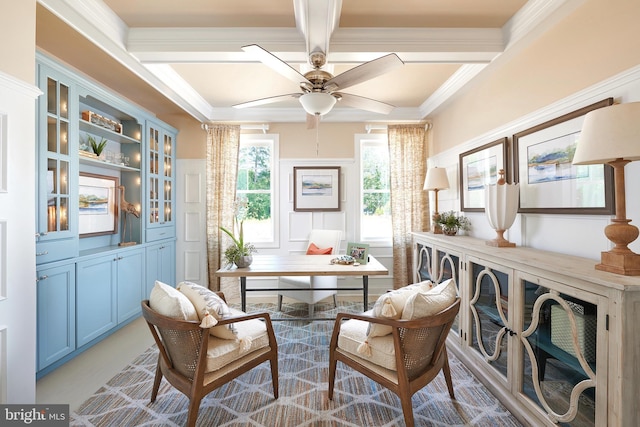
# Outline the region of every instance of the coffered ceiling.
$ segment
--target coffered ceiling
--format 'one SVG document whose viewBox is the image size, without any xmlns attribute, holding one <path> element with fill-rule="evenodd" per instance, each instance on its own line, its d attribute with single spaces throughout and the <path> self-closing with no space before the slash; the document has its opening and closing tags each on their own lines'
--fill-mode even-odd
<svg viewBox="0 0 640 427">
<path fill-rule="evenodd" d="M 237 110 L 233 105 L 252 100 L 300 91 L 298 86 L 241 49 L 244 45 L 257 44 L 298 70 L 308 64 L 308 42 L 333 19 L 313 11 L 307 16 L 299 11 L 310 1 L 321 1 L 332 7 L 330 13 L 337 13 L 337 27 L 329 28 L 325 46 L 329 73 L 336 75 L 388 53 L 396 53 L 405 65 L 352 87 L 347 92 L 395 105 L 389 116 L 338 105 L 322 119 L 328 121 L 421 121 L 448 100 L 488 64 L 509 50 L 519 41 L 535 36 L 537 30 L 565 1 L 559 0 L 267 0 L 38 0 L 37 19 L 37 44 L 39 48 L 61 59 L 145 107 L 159 114 L 186 112 L 200 121 L 301 122 L 307 118 L 297 99 Z"/>
</svg>

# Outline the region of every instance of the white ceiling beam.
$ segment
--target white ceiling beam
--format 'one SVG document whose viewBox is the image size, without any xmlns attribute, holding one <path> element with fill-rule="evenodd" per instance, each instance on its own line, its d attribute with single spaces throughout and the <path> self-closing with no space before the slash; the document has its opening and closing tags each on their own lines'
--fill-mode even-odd
<svg viewBox="0 0 640 427">
<path fill-rule="evenodd" d="M 488 63 L 504 50 L 502 30 L 494 28 L 484 29 L 437 28 L 350 28 L 336 30 L 331 41 L 332 48 L 328 56 L 328 63 L 356 63 L 369 61 L 391 52 L 397 53 L 404 62 L 469 63 Z M 143 63 L 178 63 L 182 62 L 203 63 L 254 62 L 255 59 L 241 51 L 240 47 L 260 40 L 261 46 L 288 63 L 306 63 L 308 59 L 303 38 L 295 29 L 276 28 L 130 28 L 127 40 L 127 50 Z"/>
<path fill-rule="evenodd" d="M 338 27 L 341 12 L 342 0 L 294 0 L 294 11 L 296 26 L 306 41 L 305 52 L 307 56 L 314 52 L 320 51 L 325 53 L 326 56 L 329 52 L 329 43 L 333 33 Z"/>
</svg>

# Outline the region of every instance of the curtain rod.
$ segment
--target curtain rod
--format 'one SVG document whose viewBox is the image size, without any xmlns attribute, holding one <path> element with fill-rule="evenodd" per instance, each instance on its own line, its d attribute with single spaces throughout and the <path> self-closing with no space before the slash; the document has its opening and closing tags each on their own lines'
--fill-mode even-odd
<svg viewBox="0 0 640 427">
<path fill-rule="evenodd" d="M 382 130 L 386 131 L 388 129 L 388 125 L 384 124 L 366 124 L 365 127 L 366 133 L 368 134 L 372 131 Z M 430 130 L 432 126 L 432 122 L 426 122 L 425 125 L 425 130 Z"/>
<path fill-rule="evenodd" d="M 269 129 L 269 124 L 257 124 L 253 125 L 249 124 L 241 124 L 240 127 L 241 130 L 260 130 L 264 133 L 266 134 L 266 133 Z M 201 127 L 205 131 L 209 130 L 209 124 L 203 123 L 202 122 Z"/>
</svg>

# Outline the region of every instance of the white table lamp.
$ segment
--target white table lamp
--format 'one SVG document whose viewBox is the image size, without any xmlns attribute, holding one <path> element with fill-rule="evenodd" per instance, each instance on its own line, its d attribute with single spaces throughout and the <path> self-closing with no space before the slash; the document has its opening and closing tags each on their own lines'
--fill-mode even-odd
<svg viewBox="0 0 640 427">
<path fill-rule="evenodd" d="M 614 248 L 601 254 L 601 263 L 596 265 L 596 269 L 629 276 L 635 276 L 640 275 L 640 255 L 631 251 L 627 245 L 635 240 L 639 234 L 639 229 L 635 226 L 628 223 L 632 220 L 626 218 L 626 209 L 624 168 L 627 163 L 636 160 L 640 160 L 640 102 L 634 102 L 605 107 L 589 112 L 585 117 L 572 164 L 610 164 L 614 169 L 615 204 L 616 212 L 615 218 L 605 229 L 605 234 L 609 240 L 615 244 Z"/>
<path fill-rule="evenodd" d="M 446 171 L 444 168 L 433 167 L 428 169 L 424 183 L 423 190 L 428 191 L 434 191 L 435 195 L 435 210 L 432 219 L 433 225 L 432 229 L 435 234 L 442 234 L 442 229 L 436 222 L 439 216 L 438 207 L 438 191 L 449 188 L 449 183 Z"/>
<path fill-rule="evenodd" d="M 485 187 L 485 212 L 488 220 L 492 228 L 496 229 L 496 238 L 486 242 L 487 245 L 497 247 L 515 247 L 514 243 L 510 242 L 504 238 L 504 233 L 513 223 L 517 214 L 519 198 L 519 184 L 507 184 L 504 175 L 504 171 L 502 168 L 499 172 L 500 176 L 496 184 Z"/>
</svg>

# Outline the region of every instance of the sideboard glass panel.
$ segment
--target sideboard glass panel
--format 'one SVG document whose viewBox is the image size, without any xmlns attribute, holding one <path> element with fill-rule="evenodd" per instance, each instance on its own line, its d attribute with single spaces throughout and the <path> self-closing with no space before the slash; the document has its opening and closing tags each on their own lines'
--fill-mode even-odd
<svg viewBox="0 0 640 427">
<path fill-rule="evenodd" d="M 523 279 L 524 293 L 524 312 L 523 332 L 521 340 L 524 350 L 523 392 L 535 402 L 556 417 L 559 425 L 576 426 L 593 426 L 595 418 L 595 392 L 597 309 L 596 305 L 553 291 Z M 577 343 L 573 338 L 573 327 L 577 334 Z"/>
<path fill-rule="evenodd" d="M 508 365 L 508 353 L 507 340 L 509 335 L 507 326 L 508 320 L 508 308 L 509 294 L 508 290 L 509 274 L 478 264 L 471 262 L 472 284 L 473 296 L 470 303 L 471 312 L 473 318 L 472 347 L 479 352 L 487 362 L 499 372 L 506 377 Z"/>
</svg>

